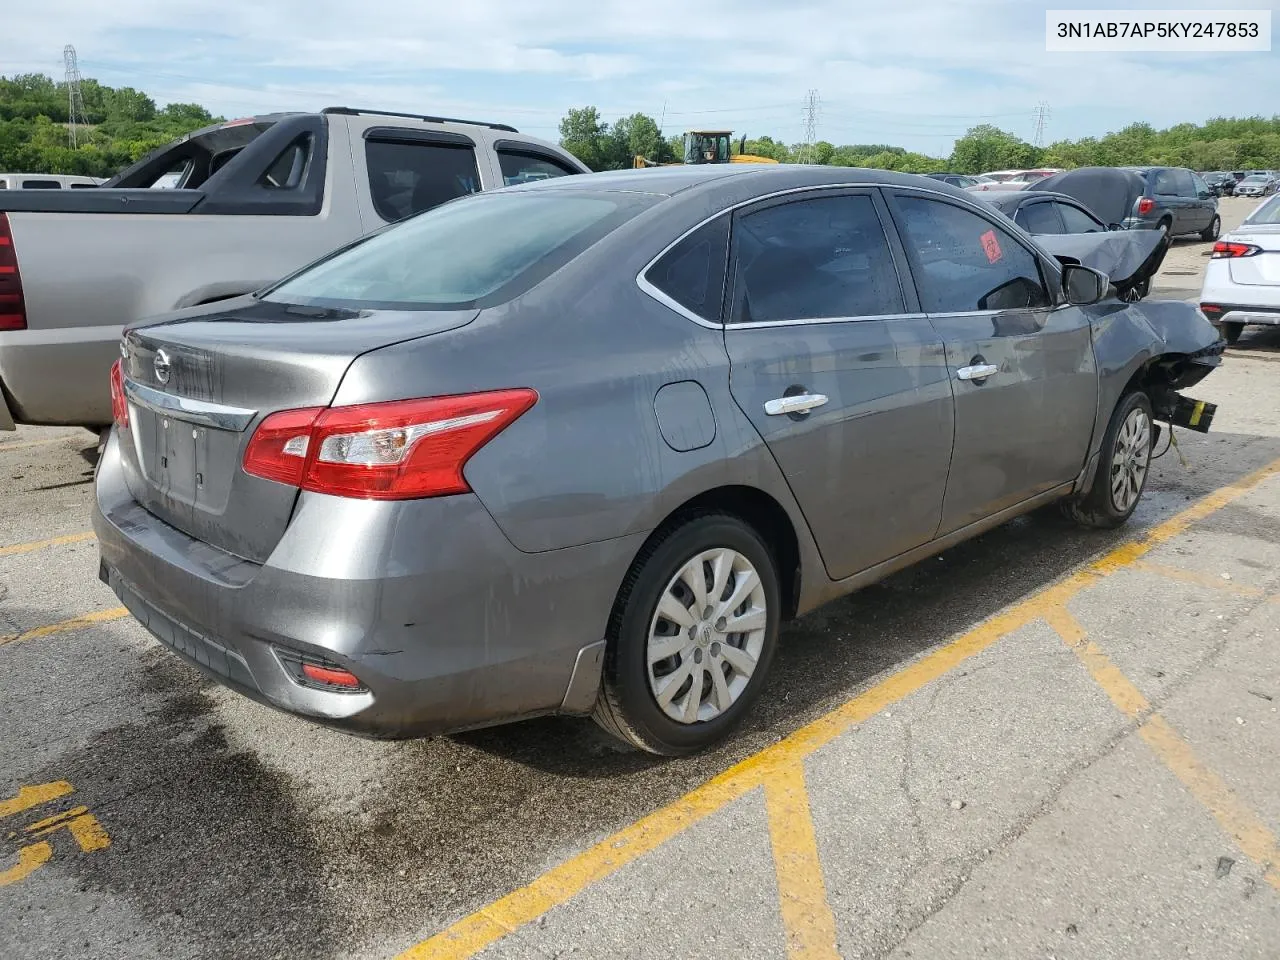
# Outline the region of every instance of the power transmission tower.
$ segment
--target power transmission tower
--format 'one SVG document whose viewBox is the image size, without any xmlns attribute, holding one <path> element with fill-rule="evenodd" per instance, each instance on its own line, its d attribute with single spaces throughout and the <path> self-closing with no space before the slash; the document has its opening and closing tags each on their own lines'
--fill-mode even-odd
<svg viewBox="0 0 1280 960">
<path fill-rule="evenodd" d="M 1044 147 L 1044 135 L 1046 123 L 1050 116 L 1049 106 L 1047 102 L 1041 101 L 1037 106 L 1035 113 L 1035 123 L 1034 146 L 1039 147 Z"/>
<path fill-rule="evenodd" d="M 802 163 L 811 163 L 814 158 L 814 147 L 816 142 L 819 99 L 817 89 L 810 89 L 805 97 L 804 112 L 805 138 L 800 159 Z"/>
<path fill-rule="evenodd" d="M 78 125 L 84 125 L 86 121 L 81 89 L 81 76 L 79 71 L 76 51 L 73 45 L 69 44 L 64 47 L 65 78 L 68 94 L 68 136 L 69 146 L 74 150 L 78 145 Z"/>
</svg>

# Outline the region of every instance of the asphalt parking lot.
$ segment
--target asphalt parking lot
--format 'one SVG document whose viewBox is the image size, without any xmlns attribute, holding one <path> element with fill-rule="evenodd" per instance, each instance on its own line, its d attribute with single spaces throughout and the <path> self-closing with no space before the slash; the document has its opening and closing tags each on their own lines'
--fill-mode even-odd
<svg viewBox="0 0 1280 960">
<path fill-rule="evenodd" d="M 1133 522 L 1116 533 L 1082 532 L 1051 509 L 1023 518 L 789 625 L 753 725 L 724 749 L 693 759 L 669 762 L 615 751 L 587 720 L 548 719 L 433 741 L 371 743 L 312 726 L 210 685 L 151 640 L 100 582 L 89 523 L 94 438 L 82 430 L 41 428 L 0 435 L 0 927 L 0 955 L 9 958 L 841 957 L 846 958 L 1277 958 L 1280 941 L 1280 331 L 1249 331 L 1193 396 L 1220 404 L 1211 434 L 1177 433 L 1178 445 L 1159 459 Z M 1208 245 L 1181 240 L 1170 254 L 1153 295 L 1194 298 Z M 1253 205 L 1226 199 L 1221 208 L 1228 227 Z"/>
</svg>

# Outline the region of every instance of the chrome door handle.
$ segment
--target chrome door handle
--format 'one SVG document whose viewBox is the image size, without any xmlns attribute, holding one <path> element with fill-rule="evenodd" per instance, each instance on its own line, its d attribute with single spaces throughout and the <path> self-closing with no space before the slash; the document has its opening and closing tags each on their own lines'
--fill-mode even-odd
<svg viewBox="0 0 1280 960">
<path fill-rule="evenodd" d="M 768 401 L 763 405 L 767 415 L 777 415 L 805 413 L 828 402 L 828 397 L 824 395 L 807 393 L 781 397 Z"/>
<path fill-rule="evenodd" d="M 958 379 L 965 380 L 980 380 L 985 379 L 999 372 L 999 366 L 985 363 L 967 366 L 958 369 L 956 374 Z"/>
</svg>

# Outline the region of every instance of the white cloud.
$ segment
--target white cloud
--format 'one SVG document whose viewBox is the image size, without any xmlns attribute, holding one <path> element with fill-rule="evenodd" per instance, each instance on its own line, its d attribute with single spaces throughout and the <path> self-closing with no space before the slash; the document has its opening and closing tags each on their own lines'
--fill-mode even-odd
<svg viewBox="0 0 1280 960">
<path fill-rule="evenodd" d="M 1225 113 L 1272 113 L 1276 60 L 1265 54 L 1206 60 L 1187 56 L 1046 54 L 1042 8 L 1017 0 L 931 0 L 875 6 L 825 0 L 786 3 L 742 0 L 561 0 L 554 5 L 501 0 L 425 3 L 415 0 L 271 0 L 112 0 L 47 0 L 7 12 L 0 42 L 0 73 L 37 69 L 57 74 L 63 42 L 74 41 L 90 75 L 143 88 L 161 100 L 200 100 L 219 112 L 315 107 L 334 101 L 398 109 L 481 114 L 549 133 L 568 106 L 596 103 L 608 118 L 638 109 L 658 116 L 665 102 L 669 129 L 701 121 L 794 139 L 800 137 L 800 102 L 807 88 L 818 88 L 823 102 L 819 132 L 823 138 L 897 143 L 934 153 L 946 153 L 952 136 L 985 119 L 1028 136 L 1035 103 L 1051 103 L 1050 137 L 1099 134 L 1139 119 L 1162 125 Z M 1149 0 L 1130 0 L 1113 6 L 1148 6 Z M 1232 82 L 1221 83 L 1225 62 Z"/>
</svg>

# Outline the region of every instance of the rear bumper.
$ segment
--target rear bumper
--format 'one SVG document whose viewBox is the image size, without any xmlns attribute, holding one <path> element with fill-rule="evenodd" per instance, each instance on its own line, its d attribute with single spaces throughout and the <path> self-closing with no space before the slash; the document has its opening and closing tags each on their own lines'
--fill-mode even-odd
<svg viewBox="0 0 1280 960">
<path fill-rule="evenodd" d="M 245 561 L 189 537 L 146 512 L 127 491 L 114 433 L 99 464 L 93 520 L 100 547 L 100 576 L 158 640 L 213 679 L 252 698 L 306 718 L 367 736 L 400 737 L 438 734 L 554 712 L 588 713 L 596 699 L 606 623 L 617 591 L 643 536 L 536 554 L 523 554 L 509 543 L 477 498 L 467 496 L 384 504 L 304 495 L 287 532 L 265 565 Z M 356 674 L 365 688 L 355 693 L 316 688 L 299 683 L 286 666 L 290 653 L 322 658 Z"/>
<path fill-rule="evenodd" d="M 8 397 L 13 420 L 25 424 L 101 427 L 109 425 L 112 421 L 109 381 L 110 366 L 118 355 L 120 326 L 92 326 L 45 330 L 29 330 L 0 333 L 0 380 Z M 0 430 L 5 415 L 0 411 Z"/>
<path fill-rule="evenodd" d="M 1237 323 L 1249 325 L 1280 325 L 1280 307 L 1257 307 L 1235 306 L 1224 304 L 1216 304 L 1224 307 L 1223 312 L 1205 313 L 1216 327 L 1228 323 Z"/>
</svg>

